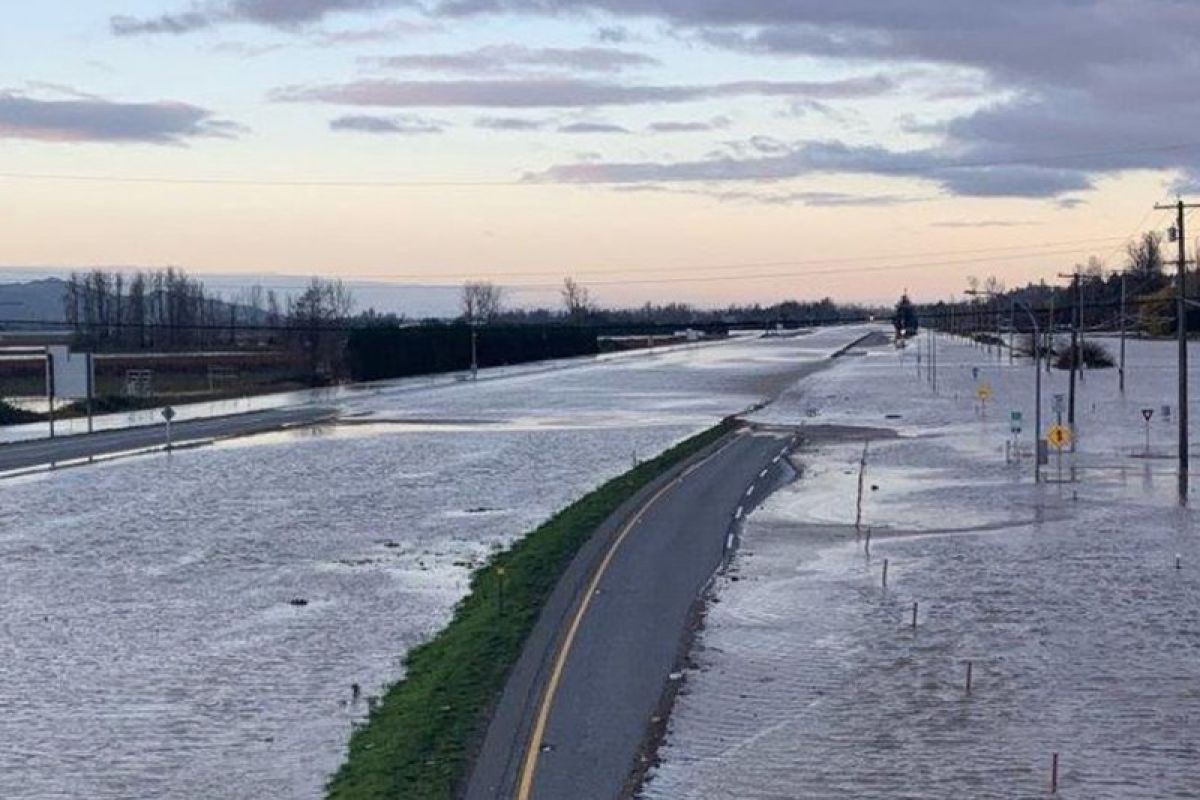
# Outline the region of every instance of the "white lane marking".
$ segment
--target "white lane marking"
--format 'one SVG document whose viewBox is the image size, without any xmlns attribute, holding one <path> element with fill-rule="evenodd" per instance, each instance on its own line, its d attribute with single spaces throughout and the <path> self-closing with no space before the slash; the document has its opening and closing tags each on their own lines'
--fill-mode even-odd
<svg viewBox="0 0 1200 800">
<path fill-rule="evenodd" d="M 735 515 L 735 519 L 741 519 L 743 515 L 744 511 L 743 512 L 743 507 L 739 505 L 736 510 Z"/>
<path fill-rule="evenodd" d="M 759 476 L 761 478 L 763 478 L 767 476 L 769 469 L 765 468 L 760 471 Z"/>
<path fill-rule="evenodd" d="M 734 535 L 732 532 L 727 535 L 726 545 L 725 547 L 726 551 L 732 550 L 734 542 Z"/>
<path fill-rule="evenodd" d="M 777 455 L 772 459 L 772 463 L 779 463 L 779 462 L 782 458 L 782 454 L 778 455 Z"/>
</svg>

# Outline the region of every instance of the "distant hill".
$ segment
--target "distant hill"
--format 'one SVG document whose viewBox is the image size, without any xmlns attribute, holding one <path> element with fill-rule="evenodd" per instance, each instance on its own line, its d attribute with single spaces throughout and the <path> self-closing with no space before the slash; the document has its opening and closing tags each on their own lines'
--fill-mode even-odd
<svg viewBox="0 0 1200 800">
<path fill-rule="evenodd" d="M 461 287 L 449 285 L 399 285 L 380 281 L 348 280 L 346 284 L 354 296 L 356 312 L 373 309 L 381 313 L 400 313 L 411 319 L 455 317 L 458 313 Z M 31 321 L 35 320 L 64 321 L 65 317 L 62 299 L 67 282 L 57 277 L 38 277 L 38 269 L 0 268 L 0 319 Z M 204 281 L 205 285 L 228 296 L 256 284 L 267 290 L 274 289 L 282 296 L 296 293 L 305 284 L 306 278 L 270 274 L 256 275 L 197 275 L 192 276 Z M 513 290 L 507 298 L 519 303 L 527 293 Z M 551 292 L 548 302 L 557 303 L 557 296 Z"/>
<path fill-rule="evenodd" d="M 65 321 L 64 298 L 66 282 L 56 277 L 17 283 L 0 283 L 0 320 L 29 321 L 47 321 L 60 322 Z"/>
</svg>

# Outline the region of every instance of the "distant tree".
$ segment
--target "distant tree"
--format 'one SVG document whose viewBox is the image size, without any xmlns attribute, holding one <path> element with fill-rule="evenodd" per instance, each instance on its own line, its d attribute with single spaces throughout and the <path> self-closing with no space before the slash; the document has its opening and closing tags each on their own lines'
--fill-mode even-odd
<svg viewBox="0 0 1200 800">
<path fill-rule="evenodd" d="M 566 277 L 561 292 L 564 308 L 569 319 L 576 322 L 582 321 L 588 318 L 593 311 L 593 302 L 587 288 L 570 277 Z"/>
<path fill-rule="evenodd" d="M 289 299 L 287 325 L 292 335 L 292 342 L 303 352 L 309 367 L 311 378 L 314 382 L 323 382 L 336 376 L 341 370 L 345 332 L 342 328 L 353 310 L 353 297 L 342 281 L 312 277 L 301 295 Z"/>
<path fill-rule="evenodd" d="M 1089 257 L 1087 263 L 1081 267 L 1077 266 L 1077 270 L 1084 276 L 1084 280 L 1090 282 L 1099 282 L 1103 280 L 1105 268 L 1103 262 L 1096 256 L 1094 255 Z"/>
<path fill-rule="evenodd" d="M 463 319 L 471 323 L 485 323 L 490 321 L 502 311 L 503 292 L 502 288 L 490 282 L 468 282 L 463 285 L 460 303 Z"/>
<path fill-rule="evenodd" d="M 1162 242 L 1162 235 L 1158 231 L 1145 232 L 1140 239 L 1130 243 L 1126 249 L 1130 270 L 1136 274 L 1146 277 L 1160 277 L 1163 271 Z"/>
<path fill-rule="evenodd" d="M 916 310 L 908 295 L 904 293 L 896 305 L 893 322 L 898 340 L 916 335 L 919 325 Z"/>
</svg>

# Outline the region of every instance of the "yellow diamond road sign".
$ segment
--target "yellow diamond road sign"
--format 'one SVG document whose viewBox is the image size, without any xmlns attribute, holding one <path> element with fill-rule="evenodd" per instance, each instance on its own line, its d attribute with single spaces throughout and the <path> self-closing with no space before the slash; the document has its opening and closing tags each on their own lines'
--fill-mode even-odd
<svg viewBox="0 0 1200 800">
<path fill-rule="evenodd" d="M 1069 444 L 1071 440 L 1071 431 L 1065 426 L 1055 424 L 1050 429 L 1047 436 L 1048 443 L 1057 449 L 1061 449 Z"/>
<path fill-rule="evenodd" d="M 985 402 L 991 398 L 993 394 L 991 386 L 986 383 L 978 385 L 976 393 L 980 400 Z"/>
</svg>

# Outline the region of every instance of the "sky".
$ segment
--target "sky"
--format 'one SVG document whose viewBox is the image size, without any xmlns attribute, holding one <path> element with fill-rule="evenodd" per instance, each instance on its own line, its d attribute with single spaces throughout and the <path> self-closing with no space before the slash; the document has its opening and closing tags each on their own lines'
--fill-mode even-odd
<svg viewBox="0 0 1200 800">
<path fill-rule="evenodd" d="M 1127 238 L 1170 221 L 1151 207 L 1191 189 L 1200 158 L 1200 4 L 1186 0 L 1011 0 L 1002 4 L 934 0 L 198 0 L 43 0 L 0 9 L 0 265 L 32 270 L 181 265 L 218 290 L 253 276 L 325 276 L 399 284 L 448 285 L 487 279 L 505 286 L 515 305 L 552 301 L 561 278 L 574 275 L 603 304 L 620 305 L 677 300 L 708 306 L 798 298 L 890 303 L 905 290 L 921 301 L 961 294 L 968 276 L 995 276 L 1009 286 L 1053 276 L 1094 255 L 1116 270 Z"/>
</svg>

